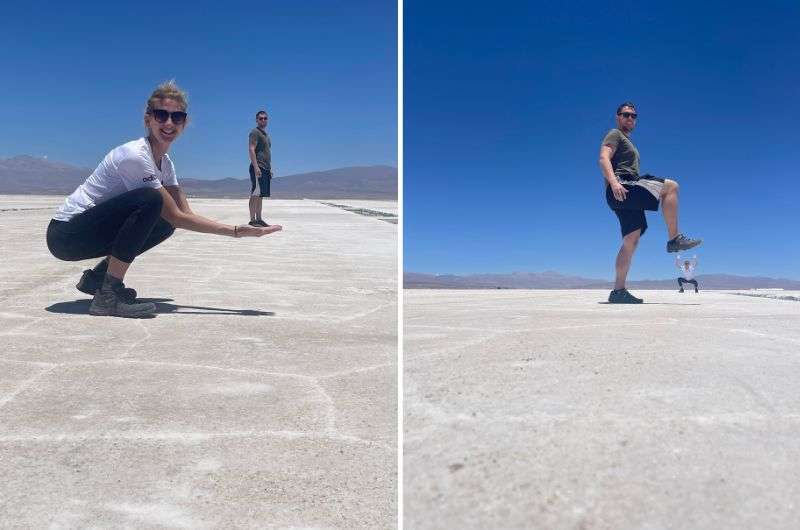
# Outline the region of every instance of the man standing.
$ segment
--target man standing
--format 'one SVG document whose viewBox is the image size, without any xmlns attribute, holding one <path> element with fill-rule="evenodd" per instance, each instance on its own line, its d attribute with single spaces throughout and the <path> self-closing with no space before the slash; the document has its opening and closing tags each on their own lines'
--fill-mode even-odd
<svg viewBox="0 0 800 530">
<path fill-rule="evenodd" d="M 262 205 L 264 197 L 270 197 L 270 185 L 272 176 L 271 161 L 271 140 L 266 130 L 268 116 L 265 111 L 261 110 L 256 113 L 256 128 L 252 129 L 249 135 L 249 156 L 250 162 L 249 171 L 251 182 L 251 190 L 249 202 L 250 218 L 249 225 L 265 227 L 269 226 L 262 218 Z"/>
<path fill-rule="evenodd" d="M 621 225 L 622 244 L 616 259 L 616 270 L 615 285 L 609 296 L 609 303 L 643 303 L 642 299 L 634 297 L 625 287 L 626 279 L 634 253 L 640 238 L 648 228 L 644 210 L 657 211 L 660 202 L 668 233 L 667 252 L 678 252 L 701 244 L 702 240 L 691 239 L 678 232 L 678 183 L 673 180 L 647 175 L 639 175 L 639 153 L 630 138 L 638 117 L 634 103 L 626 102 L 618 107 L 616 115 L 617 128 L 611 129 L 604 138 L 600 150 L 599 164 L 606 182 L 606 201 L 617 216 Z"/>
</svg>

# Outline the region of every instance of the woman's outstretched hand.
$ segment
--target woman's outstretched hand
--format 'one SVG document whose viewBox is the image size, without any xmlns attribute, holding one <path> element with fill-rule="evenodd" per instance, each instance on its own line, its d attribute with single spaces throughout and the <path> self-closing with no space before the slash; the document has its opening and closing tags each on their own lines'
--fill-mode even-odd
<svg viewBox="0 0 800 530">
<path fill-rule="evenodd" d="M 283 230 L 281 225 L 271 225 L 267 227 L 262 227 L 252 226 L 248 224 L 236 226 L 236 233 L 237 237 L 260 237 Z"/>
</svg>

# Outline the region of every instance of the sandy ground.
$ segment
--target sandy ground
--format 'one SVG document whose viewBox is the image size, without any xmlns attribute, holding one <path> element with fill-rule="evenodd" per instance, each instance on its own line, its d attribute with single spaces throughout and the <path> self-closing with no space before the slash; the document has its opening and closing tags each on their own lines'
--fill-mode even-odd
<svg viewBox="0 0 800 530">
<path fill-rule="evenodd" d="M 178 231 L 171 239 L 137 259 L 125 280 L 159 308 L 155 319 L 131 320 L 87 315 L 89 297 L 73 289 L 81 271 L 93 262 L 58 262 L 46 249 L 44 235 L 49 218 L 62 197 L 0 197 L 0 342 L 0 528 L 304 528 L 394 528 L 396 524 L 396 484 L 397 226 L 311 201 L 266 201 L 265 218 L 286 228 L 283 232 L 260 239 L 239 239 Z M 191 202 L 196 212 L 228 223 L 247 221 L 247 201 L 196 199 Z"/>
<path fill-rule="evenodd" d="M 774 292 L 765 294 L 797 297 L 796 301 L 735 295 L 729 292 L 636 291 L 647 303 L 641 306 L 608 305 L 606 291 L 452 291 L 405 290 L 404 479 L 405 529 L 466 529 L 796 529 L 800 520 L 800 332 L 800 293 Z"/>
</svg>

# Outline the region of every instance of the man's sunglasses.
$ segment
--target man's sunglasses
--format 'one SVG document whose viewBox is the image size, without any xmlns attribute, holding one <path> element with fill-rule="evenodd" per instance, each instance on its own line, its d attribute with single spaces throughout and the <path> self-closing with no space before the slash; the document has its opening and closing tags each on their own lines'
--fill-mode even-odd
<svg viewBox="0 0 800 530">
<path fill-rule="evenodd" d="M 166 123 L 169 118 L 171 118 L 173 124 L 178 125 L 185 123 L 187 117 L 187 113 L 183 111 L 170 112 L 166 110 L 162 109 L 151 109 L 150 113 L 151 113 L 157 122 L 162 123 Z"/>
<path fill-rule="evenodd" d="M 622 116 L 625 118 L 630 118 L 637 119 L 638 115 L 639 114 L 627 112 L 622 112 L 618 114 Z"/>
<path fill-rule="evenodd" d="M 256 119 L 261 120 L 266 120 L 267 118 L 267 116 L 260 116 Z"/>
</svg>

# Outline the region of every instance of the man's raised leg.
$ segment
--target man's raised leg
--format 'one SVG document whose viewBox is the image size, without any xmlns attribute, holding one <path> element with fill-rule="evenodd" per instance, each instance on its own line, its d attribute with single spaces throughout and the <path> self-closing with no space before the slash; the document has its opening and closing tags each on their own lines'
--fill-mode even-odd
<svg viewBox="0 0 800 530">
<path fill-rule="evenodd" d="M 662 189 L 661 199 L 662 205 L 662 212 L 667 226 L 668 234 L 668 239 L 673 240 L 678 234 L 678 194 L 679 186 L 677 182 L 670 179 L 665 179 L 664 185 Z"/>
<path fill-rule="evenodd" d="M 675 252 L 690 249 L 701 244 L 702 240 L 689 238 L 680 233 L 678 227 L 678 196 L 679 186 L 676 181 L 669 179 L 665 179 L 661 195 L 661 206 L 663 214 L 667 227 L 668 233 L 667 252 Z"/>
</svg>

